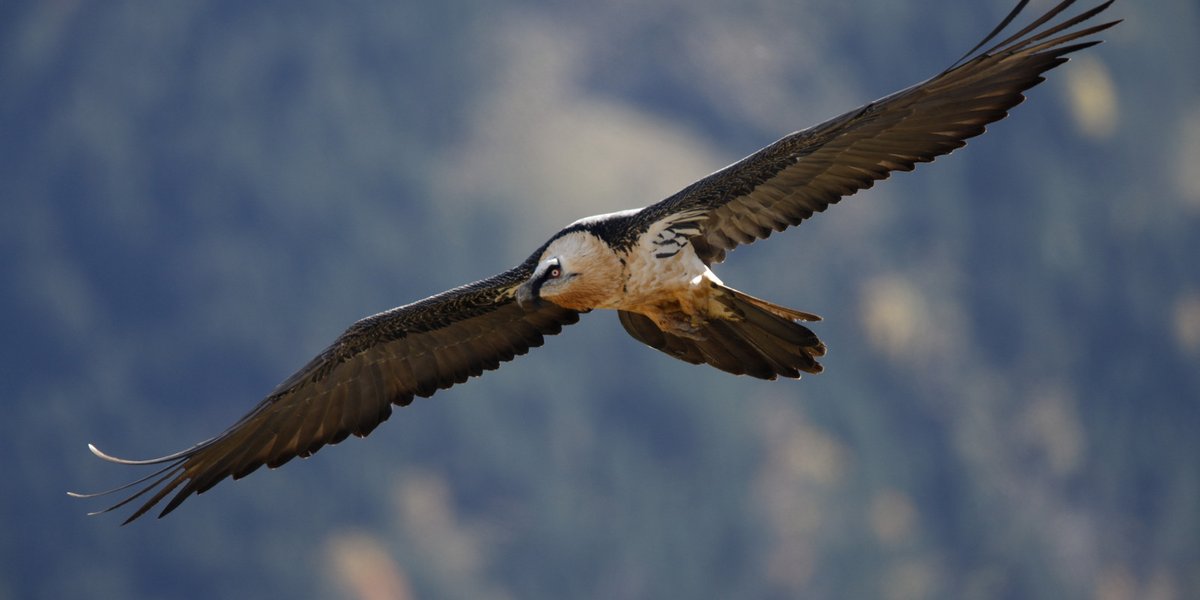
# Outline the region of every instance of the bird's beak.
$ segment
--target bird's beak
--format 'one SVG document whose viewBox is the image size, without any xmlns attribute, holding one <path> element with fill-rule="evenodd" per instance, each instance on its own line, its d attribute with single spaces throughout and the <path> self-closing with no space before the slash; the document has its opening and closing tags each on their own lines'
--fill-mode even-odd
<svg viewBox="0 0 1200 600">
<path fill-rule="evenodd" d="M 532 310 L 537 308 L 541 305 L 542 301 L 538 292 L 535 279 L 530 279 L 524 283 L 517 289 L 516 298 L 519 305 L 526 310 Z"/>
</svg>

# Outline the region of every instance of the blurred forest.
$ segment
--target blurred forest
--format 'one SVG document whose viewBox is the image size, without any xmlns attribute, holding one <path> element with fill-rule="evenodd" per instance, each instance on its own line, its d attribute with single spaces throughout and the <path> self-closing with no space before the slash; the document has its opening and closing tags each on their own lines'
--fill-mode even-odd
<svg viewBox="0 0 1200 600">
<path fill-rule="evenodd" d="M 0 5 L 0 372 L 8 383 L 0 429 L 0 598 L 1020 598 L 1200 598 L 1200 43 L 1196 1 L 1118 2 L 1107 14 L 1127 20 L 1029 94 L 1031 99 L 962 150 L 851 198 L 798 228 L 736 252 L 717 271 L 728 284 L 826 318 L 814 328 L 830 347 L 824 375 L 766 383 L 675 361 L 628 338 L 611 313 L 593 313 L 525 358 L 397 412 L 373 434 L 197 496 L 168 518 L 118 527 L 125 513 L 85 517 L 106 504 L 69 499 L 64 492 L 103 490 L 146 473 L 96 461 L 84 444 L 133 459 L 167 454 L 220 432 L 357 318 L 507 269 L 574 218 L 652 203 L 777 138 L 937 73 L 976 43 L 1016 2 L 837 0 L 307 2 L 11 0 Z"/>
</svg>

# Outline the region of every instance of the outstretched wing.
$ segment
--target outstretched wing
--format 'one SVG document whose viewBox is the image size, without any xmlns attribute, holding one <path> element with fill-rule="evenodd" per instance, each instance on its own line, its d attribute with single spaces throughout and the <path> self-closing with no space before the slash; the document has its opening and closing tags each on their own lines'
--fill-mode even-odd
<svg viewBox="0 0 1200 600">
<path fill-rule="evenodd" d="M 110 511 L 158 489 L 125 523 L 138 518 L 174 491 L 178 490 L 159 516 L 168 514 L 193 493 L 203 492 L 227 477 L 242 478 L 262 466 L 277 467 L 297 456 L 307 457 L 325 445 L 338 443 L 351 434 L 363 437 L 391 415 L 391 404 L 406 406 L 417 396 L 424 397 L 478 375 L 543 344 L 544 336 L 557 334 L 563 326 L 577 322 L 580 313 L 548 303 L 534 310 L 525 310 L 515 302 L 515 289 L 532 273 L 533 263 L 528 263 L 493 278 L 465 286 L 361 320 L 350 327 L 332 345 L 280 385 L 252 411 L 220 435 L 181 452 L 156 459 L 136 461 L 111 457 L 91 446 L 94 454 L 111 462 L 133 465 L 164 465 L 159 471 L 125 486 L 96 494 L 71 494 L 78 497 L 96 497 L 142 486 L 129 497 L 102 512 Z"/>
<path fill-rule="evenodd" d="M 1099 40 L 1080 40 L 1115 25 L 1118 21 L 1075 29 L 1110 6 L 1111 0 L 1055 25 L 1047 25 L 1076 0 L 1064 0 L 1015 34 L 983 51 L 979 50 L 996 38 L 1029 2 L 1022 0 L 995 30 L 949 69 L 930 79 L 811 128 L 787 136 L 753 154 L 697 182 L 673 196 L 645 209 L 640 216 L 649 223 L 681 213 L 702 213 L 705 218 L 691 241 L 700 257 L 710 264 L 724 260 L 725 252 L 796 224 L 859 190 L 868 188 L 894 171 L 911 171 L 917 162 L 928 162 L 964 145 L 967 139 L 985 132 L 985 126 L 1006 116 L 1008 110 L 1024 100 L 1022 92 L 1043 81 L 1042 73 L 1066 61 L 1066 54 L 1097 44 Z"/>
</svg>

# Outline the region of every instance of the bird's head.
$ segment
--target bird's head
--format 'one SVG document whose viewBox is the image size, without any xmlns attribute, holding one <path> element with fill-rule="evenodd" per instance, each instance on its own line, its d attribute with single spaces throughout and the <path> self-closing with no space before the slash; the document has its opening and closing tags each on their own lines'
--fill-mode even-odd
<svg viewBox="0 0 1200 600">
<path fill-rule="evenodd" d="M 615 252 L 604 242 L 588 231 L 572 231 L 556 238 L 545 248 L 531 277 L 517 289 L 517 300 L 521 306 L 530 309 L 537 307 L 541 302 L 551 302 L 563 307 L 581 311 L 612 307 L 619 299 L 624 277 L 622 262 Z"/>
</svg>

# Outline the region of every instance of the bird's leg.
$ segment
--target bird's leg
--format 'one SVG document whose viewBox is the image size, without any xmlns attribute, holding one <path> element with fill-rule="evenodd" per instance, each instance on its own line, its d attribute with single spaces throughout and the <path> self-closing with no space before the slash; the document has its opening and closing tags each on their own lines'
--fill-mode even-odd
<svg viewBox="0 0 1200 600">
<path fill-rule="evenodd" d="M 682 337 L 702 341 L 707 338 L 701 332 L 705 321 L 700 315 L 684 313 L 683 311 L 672 311 L 660 314 L 655 320 L 658 325 L 663 331 Z"/>
</svg>

